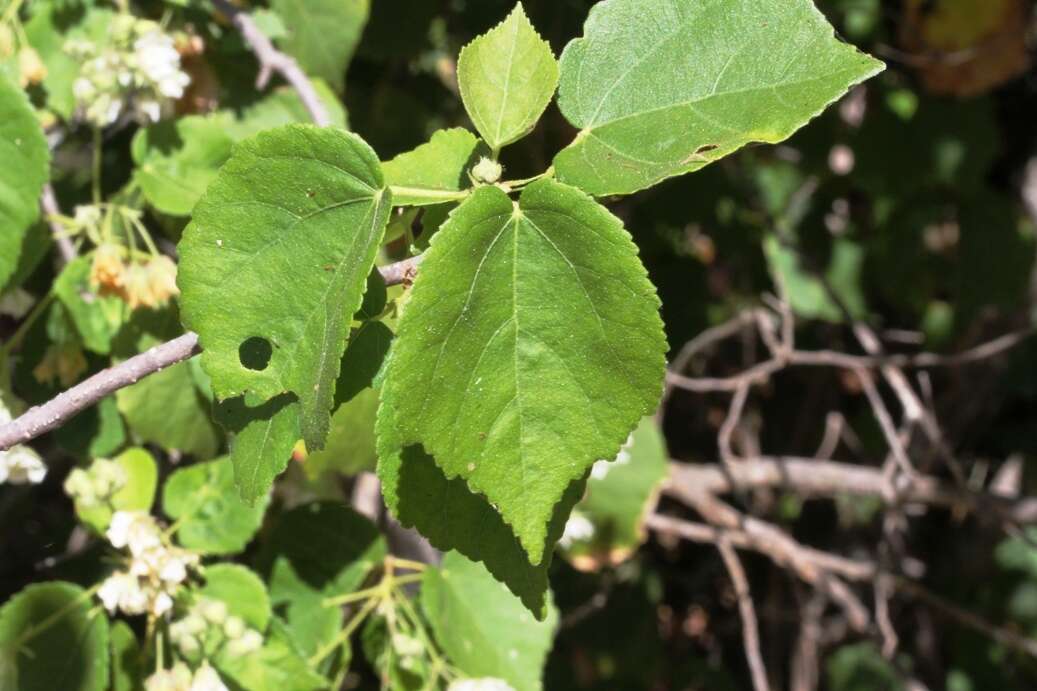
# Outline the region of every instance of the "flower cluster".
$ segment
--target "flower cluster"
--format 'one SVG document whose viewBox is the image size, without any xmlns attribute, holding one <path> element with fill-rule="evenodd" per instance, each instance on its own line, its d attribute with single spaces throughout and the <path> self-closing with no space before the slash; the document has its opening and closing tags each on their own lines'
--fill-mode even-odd
<svg viewBox="0 0 1037 691">
<path fill-rule="evenodd" d="M 171 640 L 185 659 L 194 660 L 211 656 L 221 651 L 235 657 L 253 652 L 262 647 L 263 639 L 259 631 L 248 627 L 240 617 L 229 614 L 226 604 L 221 601 L 204 598 L 198 598 L 184 617 L 172 623 L 169 630 Z"/>
<path fill-rule="evenodd" d="M 497 678 L 480 678 L 478 679 L 464 679 L 455 681 L 448 686 L 448 691 L 515 691 L 513 687 L 505 681 Z"/>
<path fill-rule="evenodd" d="M 143 261 L 131 261 L 126 258 L 127 251 L 122 246 L 111 243 L 105 243 L 100 245 L 94 253 L 90 277 L 91 284 L 96 287 L 101 295 L 116 295 L 125 301 L 131 309 L 164 307 L 171 299 L 180 293 L 176 283 L 176 265 L 170 258 L 163 255 L 154 255 Z"/>
<path fill-rule="evenodd" d="M 82 64 L 79 76 L 73 84 L 73 92 L 83 117 L 98 127 L 110 125 L 126 112 L 142 123 L 157 121 L 170 110 L 173 101 L 182 97 L 191 79 L 181 69 L 180 56 L 175 47 L 173 38 L 167 34 L 154 22 L 124 14 L 116 17 L 111 23 L 108 39 L 103 46 L 84 40 L 73 40 L 66 44 L 65 51 Z"/>
<path fill-rule="evenodd" d="M 128 615 L 149 614 L 160 617 L 173 607 L 173 597 L 187 578 L 189 568 L 197 568 L 199 561 L 197 554 L 169 545 L 158 524 L 152 516 L 141 512 L 115 512 L 106 534 L 113 547 L 129 550 L 130 558 L 128 570 L 113 573 L 102 584 L 97 594 L 110 613 L 119 610 Z"/>
<path fill-rule="evenodd" d="M 31 84 L 40 84 L 47 75 L 47 69 L 37 51 L 25 42 L 18 46 L 19 40 L 15 33 L 10 26 L 0 24 L 0 61 L 6 61 L 16 54 L 17 60 L 17 72 L 19 84 L 23 89 Z"/>
<path fill-rule="evenodd" d="M 87 369 L 87 362 L 82 349 L 77 342 L 70 341 L 59 344 L 52 344 L 47 347 L 42 358 L 32 371 L 34 377 L 39 383 L 52 384 L 56 381 L 65 389 L 75 383 Z"/>
<path fill-rule="evenodd" d="M 159 670 L 145 680 L 145 691 L 228 691 L 227 687 L 214 669 L 204 662 L 193 674 L 188 666 L 180 661 L 170 669 L 166 670 Z"/>
<path fill-rule="evenodd" d="M 47 469 L 39 455 L 30 447 L 22 445 L 17 445 L 5 451 L 0 451 L 0 483 L 21 484 L 40 484 L 46 476 Z M 0 400 L 0 426 L 12 421 L 12 416 L 4 404 Z"/>
<path fill-rule="evenodd" d="M 126 485 L 128 479 L 125 469 L 115 461 L 99 458 L 94 461 L 88 469 L 84 470 L 80 468 L 73 469 L 67 477 L 63 487 L 65 491 L 80 507 L 87 508 L 109 504 L 113 496 Z"/>
</svg>

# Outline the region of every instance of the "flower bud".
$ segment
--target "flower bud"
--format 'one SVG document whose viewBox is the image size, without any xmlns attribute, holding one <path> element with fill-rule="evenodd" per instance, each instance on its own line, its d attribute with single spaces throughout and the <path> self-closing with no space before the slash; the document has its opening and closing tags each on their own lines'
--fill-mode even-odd
<svg viewBox="0 0 1037 691">
<path fill-rule="evenodd" d="M 477 182 L 487 184 L 494 184 L 499 181 L 503 173 L 503 169 L 500 163 L 487 157 L 482 157 L 472 170 L 472 176 Z"/>
</svg>

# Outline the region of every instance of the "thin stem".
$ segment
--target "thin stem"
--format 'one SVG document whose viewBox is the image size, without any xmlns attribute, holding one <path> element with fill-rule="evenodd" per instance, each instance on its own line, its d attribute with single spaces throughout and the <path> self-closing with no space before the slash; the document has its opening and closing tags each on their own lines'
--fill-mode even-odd
<svg viewBox="0 0 1037 691">
<path fill-rule="evenodd" d="M 100 204 L 102 201 L 102 134 L 99 127 L 93 127 L 92 173 L 91 186 L 93 204 Z"/>
<path fill-rule="evenodd" d="M 383 584 L 384 581 L 377 585 L 344 595 L 325 599 L 322 603 L 322 607 L 337 607 L 373 597 L 384 593 L 385 588 Z M 407 584 L 420 581 L 423 576 L 420 574 L 410 574 L 392 578 L 392 582 L 399 584 Z"/>
<path fill-rule="evenodd" d="M 371 598 L 358 610 L 343 629 L 335 638 L 316 652 L 308 661 L 310 666 L 314 667 L 346 641 L 359 626 L 363 621 L 375 608 L 380 602 L 380 598 Z"/>
<path fill-rule="evenodd" d="M 85 601 L 90 599 L 101 588 L 101 583 L 97 583 L 77 597 L 74 600 L 42 620 L 38 623 L 26 629 L 16 640 L 14 647 L 17 649 L 35 637 L 44 632 L 81 605 Z"/>
</svg>

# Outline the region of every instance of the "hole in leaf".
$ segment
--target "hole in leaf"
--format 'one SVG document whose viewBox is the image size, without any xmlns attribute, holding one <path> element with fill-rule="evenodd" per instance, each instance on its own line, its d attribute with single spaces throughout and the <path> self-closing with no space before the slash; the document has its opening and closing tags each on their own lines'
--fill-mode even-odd
<svg viewBox="0 0 1037 691">
<path fill-rule="evenodd" d="M 697 154 L 703 154 L 708 152 L 713 151 L 719 148 L 719 144 L 707 144 L 699 147 L 695 152 Z"/>
<path fill-rule="evenodd" d="M 267 339 L 260 337 L 252 337 L 242 342 L 239 348 L 239 358 L 241 363 L 245 368 L 256 371 L 264 371 L 268 365 L 272 355 L 272 348 L 271 344 Z"/>
</svg>

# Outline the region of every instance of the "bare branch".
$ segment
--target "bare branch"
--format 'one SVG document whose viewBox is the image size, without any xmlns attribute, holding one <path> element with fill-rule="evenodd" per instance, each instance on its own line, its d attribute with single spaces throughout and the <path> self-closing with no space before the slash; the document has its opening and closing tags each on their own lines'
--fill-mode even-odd
<svg viewBox="0 0 1037 691">
<path fill-rule="evenodd" d="M 769 691 L 769 684 L 760 648 L 759 627 L 747 577 L 738 556 L 726 538 L 720 537 L 716 544 L 726 568 L 731 578 L 741 618 L 745 652 L 751 675 L 754 691 Z"/>
<path fill-rule="evenodd" d="M 48 182 L 44 186 L 41 195 L 40 204 L 46 220 L 52 232 L 53 237 L 63 261 L 67 263 L 76 258 L 77 254 L 74 246 L 61 224 L 53 217 L 61 214 L 52 185 Z"/>
<path fill-rule="evenodd" d="M 227 0 L 213 0 L 213 4 L 222 14 L 226 15 L 231 22 L 241 33 L 245 41 L 251 48 L 260 64 L 256 85 L 258 89 L 264 89 L 273 73 L 279 73 L 296 91 L 315 124 L 324 127 L 332 125 L 328 112 L 309 79 L 293 58 L 277 50 L 269 39 L 260 29 L 248 13 L 236 7 Z"/>
<path fill-rule="evenodd" d="M 0 427 L 0 451 L 5 450 L 16 444 L 26 442 L 62 425 L 80 412 L 116 390 L 130 385 L 149 375 L 189 358 L 200 351 L 197 334 L 189 332 L 179 337 L 154 347 L 117 365 L 99 372 L 40 406 L 32 408 L 16 419 Z M 421 259 L 421 255 L 379 269 L 388 286 L 395 285 L 412 280 Z"/>
</svg>

